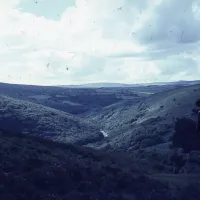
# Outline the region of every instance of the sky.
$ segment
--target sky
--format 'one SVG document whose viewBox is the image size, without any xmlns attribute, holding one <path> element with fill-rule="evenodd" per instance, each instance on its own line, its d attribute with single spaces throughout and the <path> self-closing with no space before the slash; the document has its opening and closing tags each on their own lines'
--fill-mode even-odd
<svg viewBox="0 0 200 200">
<path fill-rule="evenodd" d="M 200 0 L 108 0 L 58 0 L 54 1 L 44 0 L 0 0 L 0 82 L 43 85 L 61 85 L 106 82 L 129 83 L 140 83 L 159 82 L 183 80 L 199 80 L 200 74 Z"/>
</svg>

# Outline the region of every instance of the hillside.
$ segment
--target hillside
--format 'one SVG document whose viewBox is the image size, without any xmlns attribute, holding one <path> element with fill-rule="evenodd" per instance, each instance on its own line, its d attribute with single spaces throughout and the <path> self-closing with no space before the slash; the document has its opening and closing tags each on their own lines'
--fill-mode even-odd
<svg viewBox="0 0 200 200">
<path fill-rule="evenodd" d="M 175 119 L 181 117 L 185 117 L 190 118 L 196 120 L 196 115 L 193 111 L 195 107 L 195 100 L 199 97 L 200 93 L 200 85 L 194 85 L 192 86 L 182 87 L 157 93 L 152 95 L 148 97 L 144 100 L 139 103 L 129 102 L 121 102 L 117 104 L 105 107 L 100 110 L 94 111 L 89 112 L 82 115 L 85 120 L 94 123 L 98 123 L 100 128 L 104 130 L 110 136 L 107 138 L 108 144 L 103 146 L 110 147 L 116 149 L 126 150 L 130 151 L 160 144 L 164 144 L 170 141 L 170 139 L 174 131 L 174 125 Z"/>
<path fill-rule="evenodd" d="M 14 84 L 0 83 L 0 94 L 12 97 L 20 100 L 24 100 L 39 104 L 70 113 L 75 115 L 90 111 L 94 109 L 99 109 L 126 100 L 130 100 L 137 101 L 142 100 L 152 94 L 177 87 L 179 87 L 175 85 L 154 85 L 138 86 L 140 85 L 126 87 L 125 85 L 120 85 L 120 87 L 96 87 L 92 88 L 88 87 L 77 87 L 73 88 L 67 87 L 43 86 L 26 85 Z"/>
<path fill-rule="evenodd" d="M 0 199 L 33 200 L 63 200 L 67 199 L 72 200 L 84 200 L 88 199 L 95 200 L 148 200 L 182 200 L 186 199 L 195 200 L 199 200 L 199 183 L 196 181 L 194 186 L 192 183 L 180 184 L 182 178 L 175 175 L 167 175 L 155 175 L 149 177 L 138 170 L 133 160 L 124 157 L 123 162 L 118 158 L 106 153 L 89 149 L 68 145 L 61 144 L 46 140 L 18 134 L 13 134 L 0 130 L 0 159 L 1 163 L 0 172 Z M 177 180 L 179 180 L 179 189 L 172 186 L 177 184 Z M 172 185 L 170 187 L 167 185 L 165 179 Z"/>
<path fill-rule="evenodd" d="M 79 114 L 95 108 L 107 106 L 117 102 L 121 100 L 121 95 L 120 97 L 121 89 L 118 93 L 120 94 L 116 96 L 116 92 L 112 90 L 100 92 L 96 91 L 96 89 L 78 88 L 74 89 L 70 88 L 66 88 L 51 86 L 42 86 L 26 85 L 14 84 L 0 83 L 0 94 L 12 97 L 20 100 L 24 100 L 39 104 L 70 113 L 73 114 Z"/>
<path fill-rule="evenodd" d="M 77 117 L 67 113 L 47 107 L 30 102 L 26 101 L 19 100 L 9 97 L 4 96 L 0 96 L 0 127 L 11 132 L 21 132 L 27 134 L 35 135 L 51 139 L 57 141 L 67 142 L 80 144 L 82 145 L 94 142 L 95 141 L 103 140 L 104 138 L 102 134 L 99 129 L 89 123 L 83 122 L 83 120 Z"/>
</svg>

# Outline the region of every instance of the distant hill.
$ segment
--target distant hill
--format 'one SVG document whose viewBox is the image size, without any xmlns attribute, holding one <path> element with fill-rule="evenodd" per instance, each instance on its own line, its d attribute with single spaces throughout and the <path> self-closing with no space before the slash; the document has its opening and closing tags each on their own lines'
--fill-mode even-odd
<svg viewBox="0 0 200 200">
<path fill-rule="evenodd" d="M 76 85 L 57 85 L 60 87 L 79 88 L 97 88 L 106 87 L 104 88 L 113 87 L 137 87 L 142 86 L 161 85 L 180 85 L 185 86 L 189 85 L 200 84 L 200 80 L 190 81 L 186 81 L 182 80 L 184 81 L 165 82 L 160 82 L 146 83 L 132 84 L 116 83 L 102 83 L 104 82 L 98 83 L 91 83 Z"/>
<path fill-rule="evenodd" d="M 13 132 L 22 132 L 26 134 L 35 135 L 51 139 L 57 141 L 81 144 L 81 145 L 90 143 L 101 140 L 104 138 L 102 134 L 99 129 L 89 123 L 82 122 L 83 120 L 68 113 L 47 107 L 30 102 L 26 101 L 18 100 L 10 97 L 4 96 L 0 96 L 0 127 L 8 131 Z"/>
<path fill-rule="evenodd" d="M 99 92 L 92 88 L 88 89 L 84 88 L 66 88 L 51 86 L 42 86 L 26 85 L 14 84 L 0 83 L 0 94 L 12 97 L 20 100 L 24 100 L 39 104 L 70 113 L 73 114 L 79 114 L 95 108 L 103 107 L 117 102 L 121 100 L 121 97 L 116 95 L 114 91 L 103 91 Z"/>
<path fill-rule="evenodd" d="M 147 97 L 152 94 L 178 87 L 173 85 L 167 85 L 161 86 L 157 85 L 126 87 L 88 88 L 73 88 L 65 87 L 45 86 L 23 85 L 18 84 L 14 84 L 0 83 L 0 94 L 12 97 L 16 99 L 28 101 L 42 105 L 62 111 L 73 114 L 78 115 L 92 110 L 101 108 L 115 104 L 125 100 L 129 100 L 135 102 L 137 102 Z"/>
<path fill-rule="evenodd" d="M 132 85 L 120 83 L 86 83 L 88 84 L 74 85 L 58 85 L 62 87 L 78 88 L 93 88 L 108 87 L 125 87 L 132 86 Z"/>
</svg>

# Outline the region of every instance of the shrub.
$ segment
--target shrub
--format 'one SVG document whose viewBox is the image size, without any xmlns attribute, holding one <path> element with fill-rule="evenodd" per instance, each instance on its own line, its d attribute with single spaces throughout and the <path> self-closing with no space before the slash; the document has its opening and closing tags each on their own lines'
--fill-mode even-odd
<svg viewBox="0 0 200 200">
<path fill-rule="evenodd" d="M 175 132 L 173 136 L 172 137 L 172 147 L 178 147 L 183 148 L 185 152 L 188 152 L 192 150 L 199 150 L 200 148 L 200 134 L 197 134 L 196 131 L 196 122 L 191 119 L 183 118 L 179 118 L 181 119 L 177 119 L 175 123 Z"/>
</svg>

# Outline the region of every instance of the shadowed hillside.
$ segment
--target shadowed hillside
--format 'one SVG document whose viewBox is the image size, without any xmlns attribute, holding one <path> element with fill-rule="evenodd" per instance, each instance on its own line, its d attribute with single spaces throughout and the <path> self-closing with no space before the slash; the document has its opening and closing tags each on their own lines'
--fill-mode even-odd
<svg viewBox="0 0 200 200">
<path fill-rule="evenodd" d="M 0 159 L 1 163 L 0 170 L 0 199 L 33 200 L 83 200 L 87 199 L 96 200 L 134 200 L 161 200 L 181 200 L 183 196 L 186 199 L 198 200 L 198 185 L 189 190 L 189 186 L 185 186 L 177 190 L 172 193 L 170 188 L 163 182 L 157 181 L 158 177 L 150 178 L 143 174 L 134 167 L 134 161 L 123 157 L 129 165 L 125 165 L 121 162 L 111 155 L 105 153 L 83 148 L 77 147 L 70 145 L 66 145 L 28 136 L 13 134 L 0 130 Z"/>
<path fill-rule="evenodd" d="M 88 123 L 83 122 L 81 119 L 65 112 L 64 112 L 47 107 L 32 103 L 31 102 L 18 100 L 13 98 L 4 96 L 0 96 L 0 127 L 11 132 L 22 132 L 26 134 L 37 135 L 45 138 L 49 138 L 56 141 L 75 143 L 83 145 L 91 142 L 98 141 L 104 139 L 102 134 L 99 129 Z"/>
</svg>

